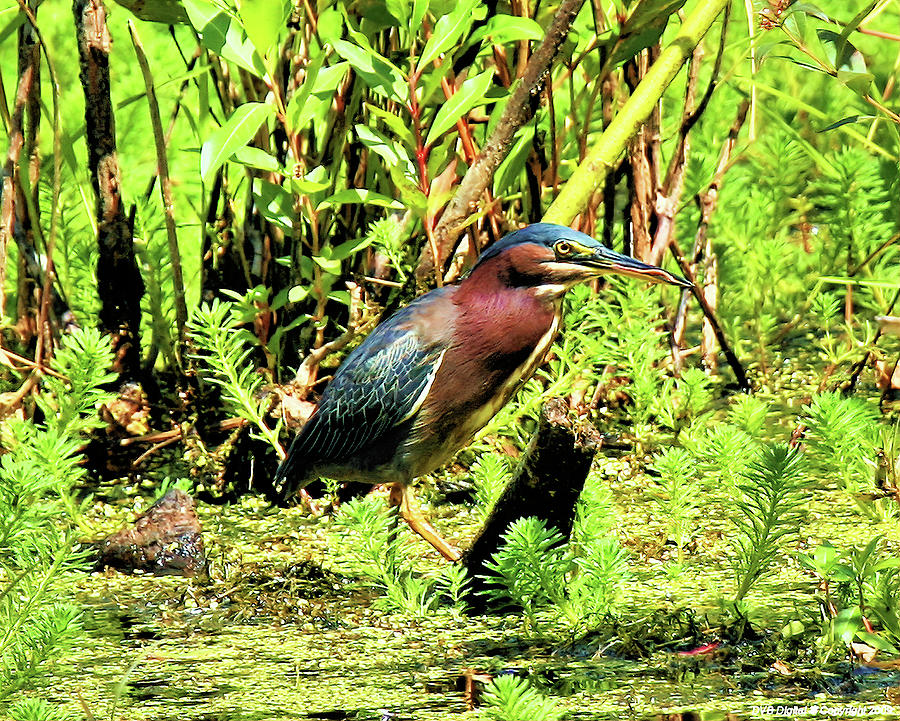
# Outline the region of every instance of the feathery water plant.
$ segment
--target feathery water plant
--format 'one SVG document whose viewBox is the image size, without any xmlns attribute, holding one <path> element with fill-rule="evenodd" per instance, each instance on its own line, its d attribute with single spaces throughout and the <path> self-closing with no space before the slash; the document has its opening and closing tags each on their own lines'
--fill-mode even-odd
<svg viewBox="0 0 900 721">
<path fill-rule="evenodd" d="M 407 234 L 402 223 L 392 216 L 373 221 L 368 228 L 367 237 L 373 246 L 385 256 L 397 274 L 399 282 L 405 282 L 408 274 L 406 270 L 409 266 L 409 246 Z"/>
<path fill-rule="evenodd" d="M 660 516 L 667 521 L 669 537 L 675 542 L 677 552 L 676 562 L 680 566 L 684 560 L 684 548 L 693 536 L 697 526 L 696 520 L 700 503 L 700 485 L 695 460 L 686 449 L 678 447 L 669 447 L 655 457 L 653 465 L 660 475 L 657 488 L 651 491 L 653 497 L 660 509 Z"/>
<path fill-rule="evenodd" d="M 485 593 L 495 602 L 512 604 L 521 607 L 530 626 L 537 627 L 541 613 L 572 628 L 589 626 L 616 609 L 621 601 L 629 570 L 627 555 L 611 532 L 616 522 L 611 494 L 607 488 L 589 478 L 578 504 L 571 538 L 568 542 L 556 529 L 547 527 L 544 521 L 535 517 L 521 518 L 511 523 L 505 534 L 500 549 L 486 565 L 491 573 L 489 578 L 491 585 Z"/>
<path fill-rule="evenodd" d="M 727 411 L 728 422 L 753 437 L 757 437 L 764 428 L 769 408 L 768 404 L 753 395 L 741 394 L 734 397 Z"/>
<path fill-rule="evenodd" d="M 572 560 L 565 543 L 565 539 L 556 529 L 548 528 L 544 521 L 536 517 L 524 517 L 512 522 L 502 537 L 503 542 L 499 550 L 486 565 L 491 572 L 491 582 L 497 587 L 488 589 L 487 594 L 496 601 L 507 602 L 511 601 L 522 608 L 531 626 L 536 626 L 538 610 L 551 606 L 562 608 L 566 605 L 565 586 L 566 575 L 571 569 Z"/>
<path fill-rule="evenodd" d="M 483 453 L 477 462 L 471 466 L 470 471 L 474 484 L 475 498 L 475 504 L 483 519 L 487 517 L 501 494 L 509 479 L 509 463 L 506 456 L 495 453 Z"/>
<path fill-rule="evenodd" d="M 622 547 L 613 532 L 620 518 L 610 488 L 596 475 L 589 475 L 578 502 L 569 545 L 575 567 L 568 577 L 566 589 L 572 623 L 589 624 L 618 608 L 623 598 L 625 585 L 630 576 L 627 552 Z"/>
<path fill-rule="evenodd" d="M 870 489 L 874 476 L 876 449 L 878 437 L 877 409 L 859 398 L 845 397 L 838 393 L 823 393 L 815 395 L 803 419 L 807 427 L 805 442 L 809 456 L 816 469 L 822 476 L 835 478 L 841 488 L 855 495 L 865 489 Z"/>
<path fill-rule="evenodd" d="M 563 718 L 564 713 L 553 700 L 544 696 L 530 685 L 527 680 L 513 675 L 506 674 L 495 677 L 486 687 L 482 698 L 485 711 L 490 718 L 499 721 L 557 721 Z"/>
<path fill-rule="evenodd" d="M 730 495 L 742 474 L 759 451 L 759 442 L 742 429 L 726 423 L 717 424 L 711 427 L 705 423 L 696 423 L 683 432 L 680 439 L 684 447 L 691 453 L 703 475 L 704 483 L 717 495 Z"/>
<path fill-rule="evenodd" d="M 68 435 L 75 435 L 103 425 L 96 412 L 101 404 L 109 401 L 115 396 L 102 388 L 117 376 L 109 371 L 113 360 L 108 339 L 94 328 L 77 328 L 65 336 L 50 366 L 56 374 L 47 374 L 42 379 L 42 385 L 46 392 L 36 395 L 36 401 L 44 414 L 47 427 L 52 426 Z"/>
<path fill-rule="evenodd" d="M 732 561 L 736 584 L 734 603 L 739 604 L 757 581 L 768 568 L 791 538 L 797 535 L 799 523 L 803 516 L 803 506 L 806 500 L 806 470 L 802 454 L 796 449 L 777 444 L 765 445 L 758 458 L 749 464 L 738 484 L 739 495 L 733 501 L 735 511 L 731 519 L 737 532 L 732 542 L 733 550 Z"/>
<path fill-rule="evenodd" d="M 71 549 L 81 514 L 72 490 L 86 475 L 81 454 L 85 432 L 99 425 L 97 406 L 113 397 L 99 387 L 109 381 L 113 355 L 107 339 L 94 329 L 81 329 L 64 336 L 36 400 L 45 417 L 41 425 L 25 419 L 7 420 L 2 427 L 2 444 L 6 451 L 0 458 L 0 653 L 0 713 L 18 718 L 31 707 L 20 704 L 7 710 L 4 703 L 14 693 L 31 685 L 47 662 L 65 653 L 81 632 L 81 612 L 76 606 L 59 600 L 50 587 L 62 573 L 79 566 L 82 558 Z"/>
<path fill-rule="evenodd" d="M 264 382 L 264 377 L 257 373 L 250 361 L 253 350 L 253 336 L 247 330 L 240 328 L 241 321 L 231 303 L 224 303 L 216 299 L 210 304 L 205 303 L 195 308 L 188 324 L 188 333 L 196 349 L 191 355 L 197 363 L 198 371 L 202 379 L 219 387 L 224 405 L 232 413 L 246 420 L 255 427 L 257 435 L 270 444 L 282 458 L 283 450 L 278 439 L 280 422 L 272 429 L 265 420 L 266 400 L 259 397 L 259 392 Z"/>
<path fill-rule="evenodd" d="M 822 227 L 828 241 L 822 244 L 823 268 L 826 273 L 841 274 L 852 271 L 897 231 L 897 221 L 891 206 L 892 195 L 891 182 L 896 180 L 897 174 L 896 168 L 889 169 L 872 162 L 872 158 L 859 147 L 849 146 L 829 154 L 830 172 L 818 174 L 810 188 L 815 210 L 813 220 Z M 885 278 L 896 279 L 896 244 L 890 244 L 870 261 L 869 271 Z M 886 305 L 882 289 L 875 287 L 862 287 L 854 299 L 857 303 L 862 301 L 876 310 L 884 310 Z"/>
<path fill-rule="evenodd" d="M 51 705 L 42 699 L 30 698 L 19 698 L 10 705 L 6 712 L 10 721 L 73 721 L 75 717 L 64 709 Z"/>
<path fill-rule="evenodd" d="M 681 377 L 675 379 L 665 378 L 661 386 L 662 392 L 653 400 L 652 409 L 659 423 L 674 430 L 677 437 L 681 430 L 709 412 L 709 406 L 712 399 L 711 380 L 703 370 L 696 368 L 686 369 Z"/>
<path fill-rule="evenodd" d="M 335 521 L 335 529 L 342 551 L 338 558 L 348 558 L 341 570 L 367 579 L 383 594 L 377 603 L 386 609 L 422 618 L 445 604 L 458 613 L 465 608 L 464 597 L 466 593 L 467 577 L 463 565 L 446 565 L 438 576 L 423 576 L 415 570 L 413 563 L 411 534 L 408 528 L 399 524 L 396 510 L 391 510 L 378 498 L 367 496 L 351 500 L 343 505 Z"/>
</svg>

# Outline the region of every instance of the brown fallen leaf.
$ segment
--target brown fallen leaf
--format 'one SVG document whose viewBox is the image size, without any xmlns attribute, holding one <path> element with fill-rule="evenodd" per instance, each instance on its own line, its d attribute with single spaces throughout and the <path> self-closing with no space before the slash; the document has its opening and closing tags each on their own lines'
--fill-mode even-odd
<svg viewBox="0 0 900 721">
<path fill-rule="evenodd" d="M 787 676 L 792 674 L 793 672 L 791 668 L 781 660 L 777 660 L 773 663 L 771 668 L 779 674 Z"/>
</svg>

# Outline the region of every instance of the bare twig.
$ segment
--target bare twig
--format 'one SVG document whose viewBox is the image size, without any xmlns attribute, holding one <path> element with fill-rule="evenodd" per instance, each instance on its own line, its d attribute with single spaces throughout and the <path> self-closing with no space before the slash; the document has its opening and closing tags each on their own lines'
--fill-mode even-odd
<svg viewBox="0 0 900 721">
<path fill-rule="evenodd" d="M 479 156 L 467 171 L 455 195 L 446 208 L 433 233 L 434 245 L 426 244 L 419 259 L 415 277 L 422 283 L 434 275 L 435 268 L 442 268 L 465 224 L 465 219 L 473 213 L 475 205 L 489 184 L 496 169 L 507 153 L 516 131 L 531 118 L 531 95 L 540 92 L 552 62 L 568 35 L 572 23 L 585 0 L 563 0 L 543 41 L 528 62 L 521 80 L 512 93 L 498 123 Z"/>
<path fill-rule="evenodd" d="M 349 284 L 351 301 L 349 311 L 349 320 L 347 330 L 335 339 L 309 351 L 297 371 L 294 382 L 298 387 L 306 389 L 306 394 L 314 384 L 319 365 L 328 356 L 341 350 L 364 328 L 375 323 L 375 319 L 371 319 L 367 324 L 358 325 L 360 315 L 361 295 L 361 287 Z"/>
<path fill-rule="evenodd" d="M 688 136 L 706 110 L 717 85 L 725 48 L 730 11 L 726 10 L 723 20 L 716 57 L 708 85 L 699 103 L 694 107 L 694 98 L 700 61 L 703 54 L 702 45 L 698 45 L 691 58 L 681 124 L 679 128 L 678 140 L 669 165 L 663 185 L 662 196 L 657 198 L 656 208 L 657 218 L 657 225 L 648 262 L 658 264 L 663 256 L 674 231 L 674 219 L 681 197 L 689 150 Z"/>
<path fill-rule="evenodd" d="M 728 137 L 722 148 L 713 181 L 704 193 L 700 194 L 697 198 L 701 211 L 692 251 L 690 266 L 691 273 L 696 274 L 696 264 L 707 247 L 709 223 L 718 203 L 718 192 L 723 182 L 725 173 L 730 164 L 738 136 L 747 116 L 749 105 L 745 100 L 739 107 L 736 119 L 729 131 Z M 674 348 L 681 348 L 684 336 L 685 321 L 689 297 L 689 291 L 683 290 L 681 295 L 672 333 Z M 680 369 L 681 356 L 675 353 L 673 360 L 676 370 Z"/>
<path fill-rule="evenodd" d="M 705 317 L 710 323 L 712 330 L 729 365 L 734 373 L 741 391 L 748 392 L 752 389 L 742 365 L 734 353 L 712 309 L 704 296 L 703 291 L 697 284 L 695 274 L 683 254 L 676 240 L 673 238 L 670 244 L 670 249 L 682 274 L 694 284 L 691 291 L 703 311 Z"/>
<path fill-rule="evenodd" d="M 138 436 L 122 438 L 119 442 L 119 446 L 127 446 L 139 443 L 158 443 L 185 437 L 192 431 L 182 427 L 177 427 L 166 431 L 160 431 Z M 248 421 L 240 417 L 232 417 L 221 421 L 214 425 L 215 430 L 223 432 L 233 430 L 247 425 Z"/>
<path fill-rule="evenodd" d="M 157 170 L 160 181 L 160 190 L 167 234 L 172 271 L 176 325 L 178 332 L 178 342 L 176 346 L 176 354 L 180 362 L 181 354 L 181 344 L 184 339 L 184 331 L 187 320 L 187 311 L 180 254 L 174 216 L 174 202 L 172 196 L 166 149 L 166 141 L 162 127 L 152 73 L 143 47 L 133 22 L 129 20 L 128 26 L 145 84 L 148 106 L 157 154 Z"/>
<path fill-rule="evenodd" d="M 42 373 L 56 377 L 66 381 L 70 381 L 67 377 L 55 371 L 48 367 L 40 365 L 34 361 L 14 352 L 0 346 L 0 364 L 4 365 L 15 371 L 20 372 L 26 369 L 16 365 L 17 362 L 28 368 L 35 369 Z"/>
</svg>

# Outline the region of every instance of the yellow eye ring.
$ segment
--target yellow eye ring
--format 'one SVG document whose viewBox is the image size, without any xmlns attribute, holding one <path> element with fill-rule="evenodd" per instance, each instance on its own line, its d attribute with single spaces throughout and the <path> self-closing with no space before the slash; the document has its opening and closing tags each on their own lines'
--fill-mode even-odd
<svg viewBox="0 0 900 721">
<path fill-rule="evenodd" d="M 573 251 L 572 245 L 566 241 L 559 241 L 555 246 L 555 250 L 558 255 L 565 256 L 570 255 Z"/>
</svg>

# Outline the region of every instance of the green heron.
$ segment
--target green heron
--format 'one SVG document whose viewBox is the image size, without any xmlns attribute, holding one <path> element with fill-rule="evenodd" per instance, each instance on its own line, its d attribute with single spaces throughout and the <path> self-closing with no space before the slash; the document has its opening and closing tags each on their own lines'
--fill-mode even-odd
<svg viewBox="0 0 900 721">
<path fill-rule="evenodd" d="M 585 234 L 560 225 L 539 223 L 515 231 L 488 248 L 462 282 L 426 293 L 382 322 L 344 361 L 325 390 L 313 414 L 296 435 L 275 477 L 276 493 L 283 501 L 318 477 L 392 485 L 391 499 L 410 526 L 451 561 L 460 553 L 441 538 L 412 503 L 406 486 L 415 478 L 435 471 L 463 447 L 508 401 L 543 361 L 560 324 L 562 296 L 574 285 L 611 272 L 688 288 L 691 283 L 662 269 L 612 251 Z"/>
</svg>

